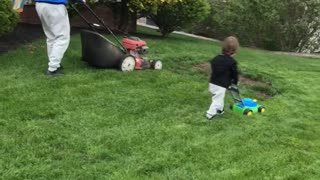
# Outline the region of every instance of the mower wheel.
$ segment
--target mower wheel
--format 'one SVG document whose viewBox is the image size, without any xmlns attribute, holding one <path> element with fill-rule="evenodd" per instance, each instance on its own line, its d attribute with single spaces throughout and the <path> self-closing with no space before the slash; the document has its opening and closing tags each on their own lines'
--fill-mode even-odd
<svg viewBox="0 0 320 180">
<path fill-rule="evenodd" d="M 161 61 L 157 60 L 153 60 L 155 61 L 152 61 L 151 66 L 152 69 L 158 70 L 162 70 L 163 65 Z"/>
<path fill-rule="evenodd" d="M 248 116 L 252 116 L 253 115 L 253 111 L 249 109 L 247 109 L 244 111 L 244 115 Z"/>
<path fill-rule="evenodd" d="M 260 106 L 258 110 L 259 113 L 265 113 L 266 109 L 265 107 L 261 106 Z"/>
<path fill-rule="evenodd" d="M 128 55 L 124 57 L 121 61 L 120 66 L 120 70 L 123 72 L 129 72 L 134 70 L 135 69 L 136 61 L 134 56 Z"/>
<path fill-rule="evenodd" d="M 233 110 L 234 105 L 232 103 L 230 106 L 230 110 Z"/>
</svg>

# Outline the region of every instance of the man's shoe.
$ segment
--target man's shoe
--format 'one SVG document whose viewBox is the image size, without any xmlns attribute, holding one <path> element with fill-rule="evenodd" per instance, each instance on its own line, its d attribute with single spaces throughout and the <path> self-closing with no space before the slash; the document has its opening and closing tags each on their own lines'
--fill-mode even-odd
<svg viewBox="0 0 320 180">
<path fill-rule="evenodd" d="M 54 71 L 49 71 L 49 69 L 46 73 L 46 75 L 51 76 L 56 76 L 63 75 L 64 74 L 62 69 L 64 68 L 60 67 L 58 69 Z"/>
<path fill-rule="evenodd" d="M 217 115 L 223 115 L 225 111 L 224 112 L 224 108 L 223 110 L 217 110 Z"/>
</svg>

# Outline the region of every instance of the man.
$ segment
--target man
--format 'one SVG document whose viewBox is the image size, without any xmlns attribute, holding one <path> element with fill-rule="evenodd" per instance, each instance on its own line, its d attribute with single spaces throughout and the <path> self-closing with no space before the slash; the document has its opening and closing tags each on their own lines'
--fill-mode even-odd
<svg viewBox="0 0 320 180">
<path fill-rule="evenodd" d="M 41 21 L 44 32 L 47 38 L 47 51 L 49 60 L 48 69 L 46 73 L 48 75 L 59 75 L 63 74 L 61 63 L 63 57 L 69 45 L 70 39 L 70 26 L 68 14 L 66 7 L 68 0 L 35 0 L 36 4 L 36 10 Z M 85 2 L 84 0 L 80 2 Z"/>
</svg>

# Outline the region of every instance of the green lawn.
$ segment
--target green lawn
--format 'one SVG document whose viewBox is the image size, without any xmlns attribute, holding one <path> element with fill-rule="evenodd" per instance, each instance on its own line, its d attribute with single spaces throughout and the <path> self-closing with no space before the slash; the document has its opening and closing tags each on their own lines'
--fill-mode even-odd
<svg viewBox="0 0 320 180">
<path fill-rule="evenodd" d="M 127 74 L 116 70 L 98 70 L 88 67 L 80 60 L 81 52 L 79 35 L 73 35 L 71 45 L 63 61 L 66 75 L 62 77 L 52 78 L 42 75 L 47 66 L 44 40 L 40 40 L 0 57 L 0 179 L 157 179 L 320 179 L 320 84 L 320 60 L 307 59 L 276 55 L 266 52 L 243 48 L 237 57 L 243 75 L 272 83 L 272 87 L 239 85 L 245 97 L 258 98 L 267 108 L 267 114 L 248 117 L 234 114 L 228 110 L 225 115 L 209 123 L 203 116 L 210 104 L 210 98 L 207 88 L 207 78 L 204 71 L 192 68 L 196 65 L 204 63 L 220 51 L 219 45 L 210 42 L 174 35 L 167 39 L 162 39 L 146 29 L 141 29 L 139 36 L 146 40 L 150 47 L 149 57 L 158 57 L 163 60 L 165 67 L 164 71 L 137 71 Z M 257 90 L 264 91 L 273 97 L 269 99 L 260 98 L 257 94 Z M 227 106 L 231 100 L 228 95 Z"/>
</svg>

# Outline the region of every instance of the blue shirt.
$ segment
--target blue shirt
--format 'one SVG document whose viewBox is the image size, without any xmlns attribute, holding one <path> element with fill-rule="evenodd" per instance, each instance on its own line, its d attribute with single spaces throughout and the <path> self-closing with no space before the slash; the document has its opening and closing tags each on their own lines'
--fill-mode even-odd
<svg viewBox="0 0 320 180">
<path fill-rule="evenodd" d="M 68 0 L 35 0 L 35 2 L 45 3 L 54 4 L 62 4 L 67 5 L 68 4 Z"/>
</svg>

